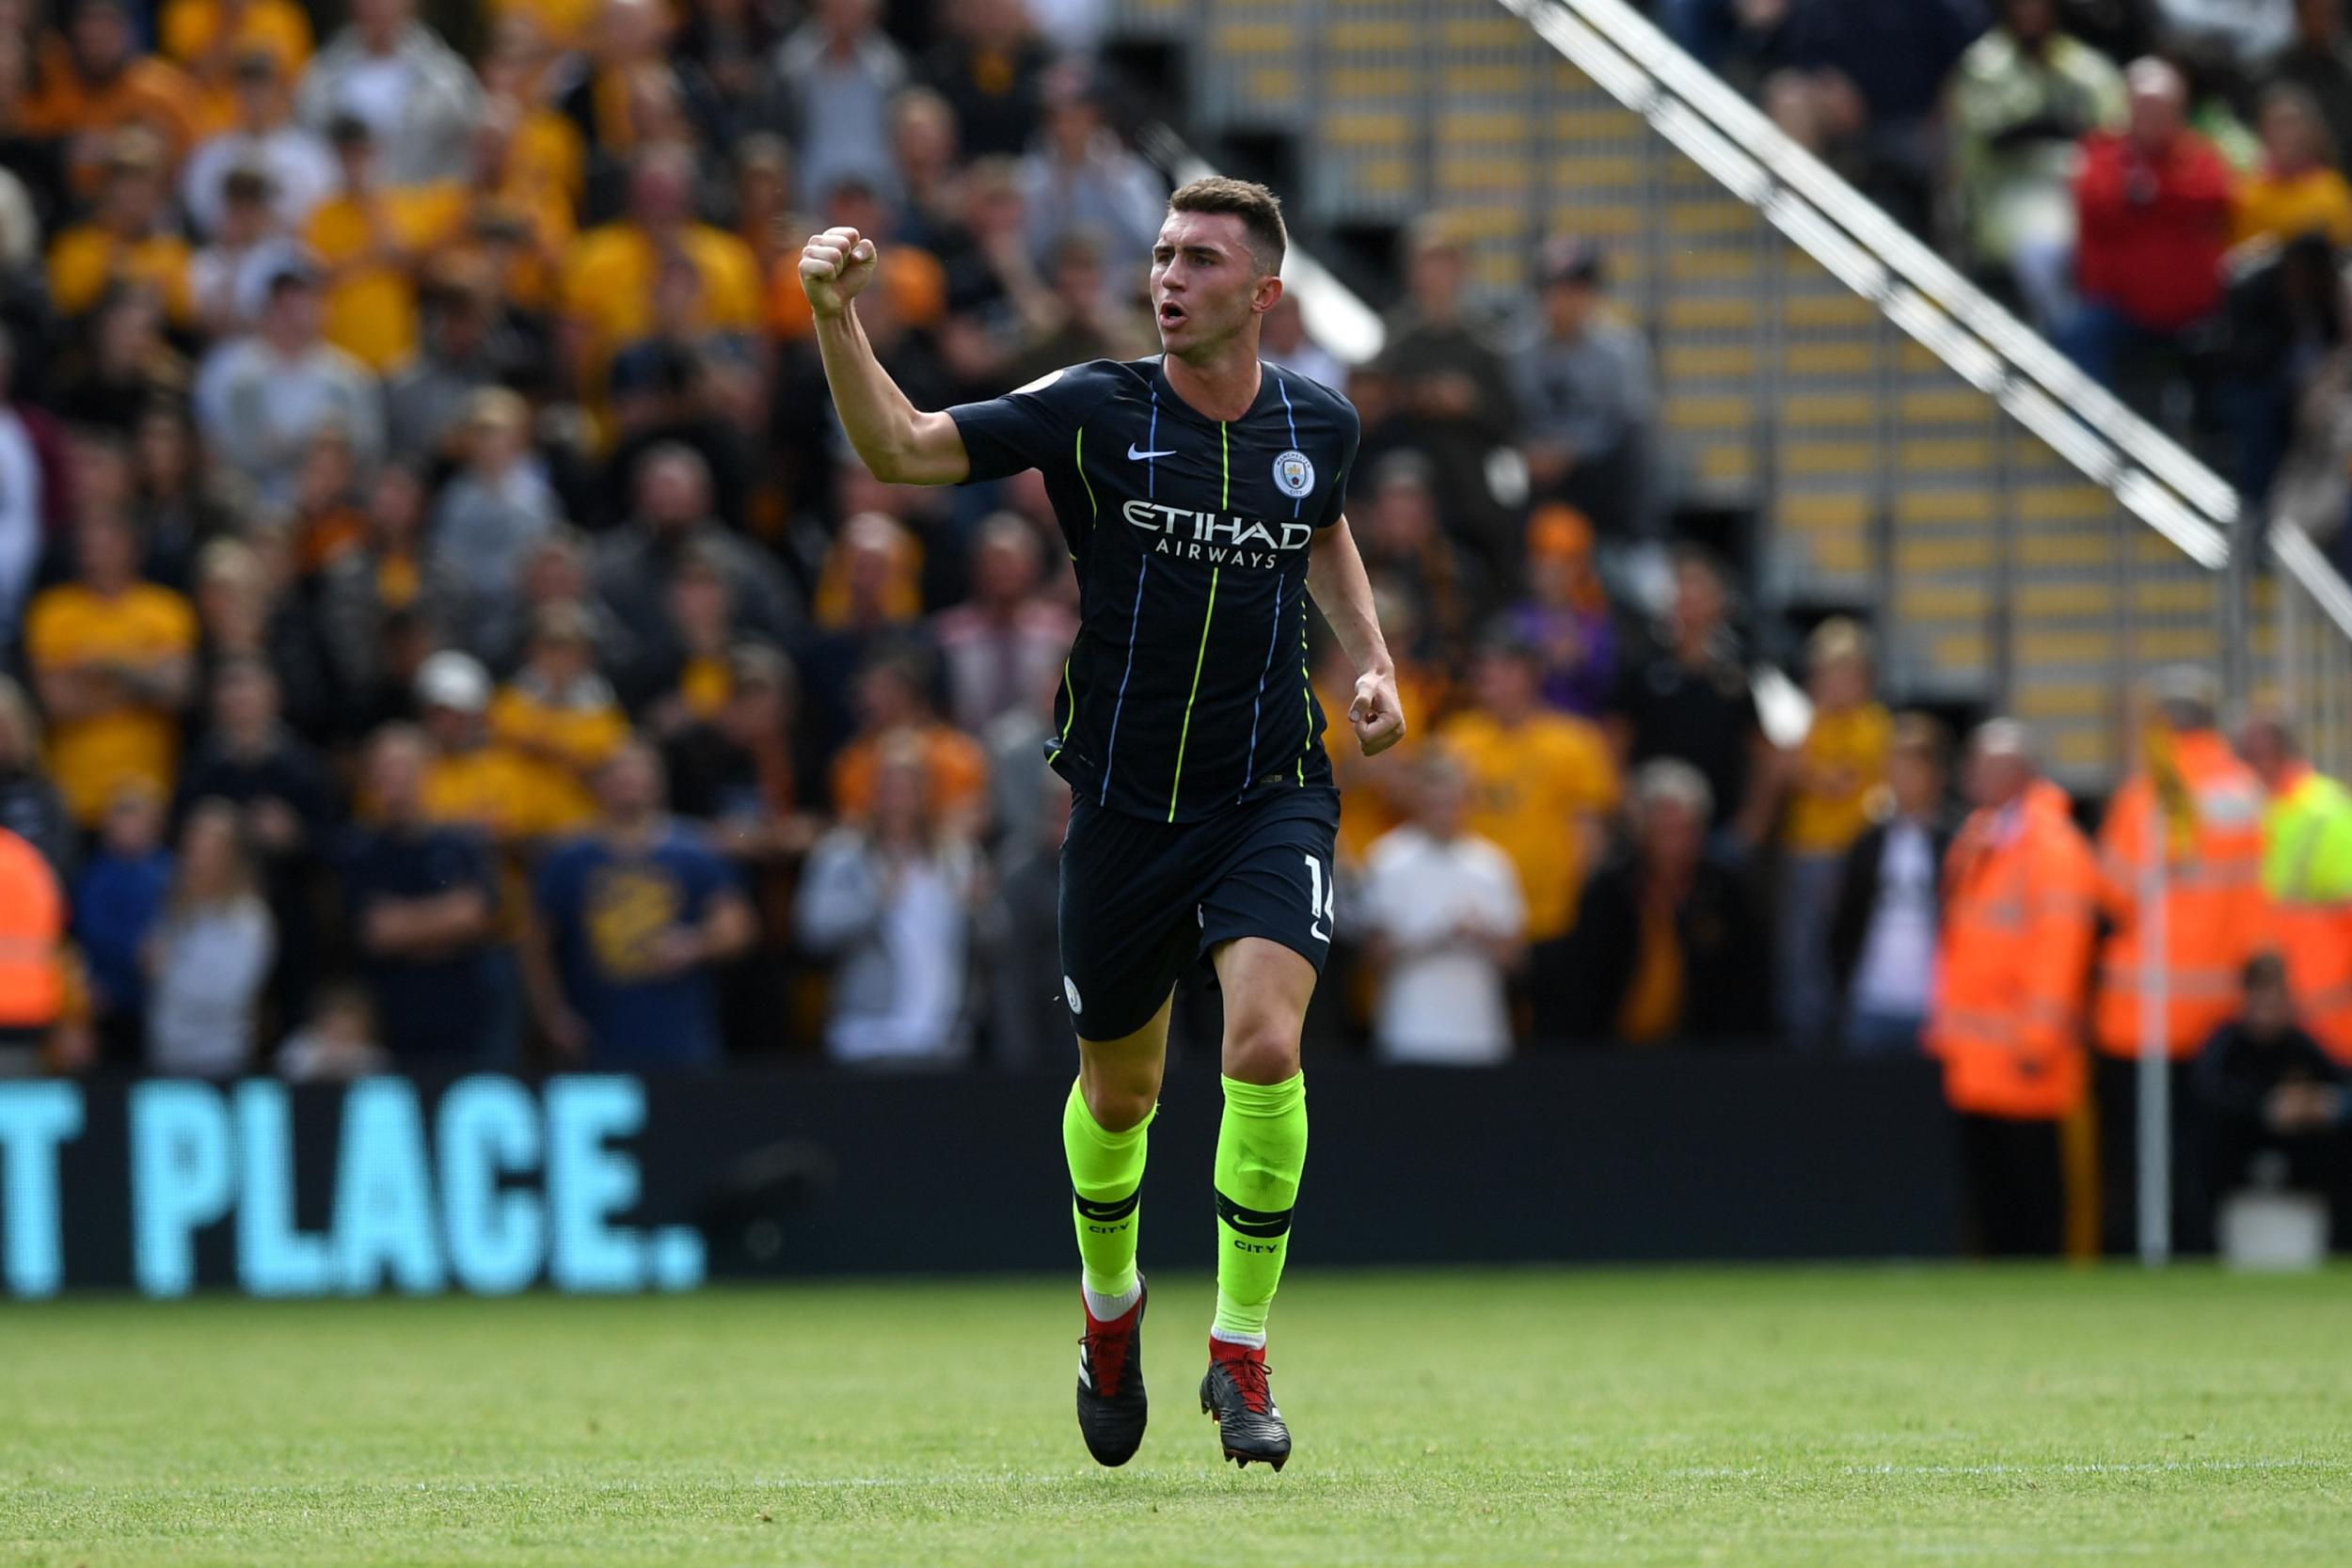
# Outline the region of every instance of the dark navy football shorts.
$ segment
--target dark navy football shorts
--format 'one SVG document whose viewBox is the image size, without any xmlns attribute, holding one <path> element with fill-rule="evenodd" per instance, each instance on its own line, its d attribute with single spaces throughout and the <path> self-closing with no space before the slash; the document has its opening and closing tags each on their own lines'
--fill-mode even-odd
<svg viewBox="0 0 2352 1568">
<path fill-rule="evenodd" d="M 1090 1041 L 1121 1038 L 1150 1022 L 1183 974 L 1217 944 L 1248 936 L 1273 941 L 1302 955 L 1321 972 L 1329 949 L 1333 906 L 1332 871 L 1338 816 L 1337 792 L 1311 784 L 1300 790 L 1268 794 L 1200 821 L 1168 825 L 1076 800 L 1060 853 L 1058 930 L 1066 994 L 1076 1034 Z"/>
</svg>

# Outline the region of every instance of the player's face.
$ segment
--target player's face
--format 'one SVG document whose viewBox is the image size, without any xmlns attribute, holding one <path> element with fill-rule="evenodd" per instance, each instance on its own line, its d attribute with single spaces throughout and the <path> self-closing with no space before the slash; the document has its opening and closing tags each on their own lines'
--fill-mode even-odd
<svg viewBox="0 0 2352 1568">
<path fill-rule="evenodd" d="M 1151 293 L 1163 348 L 1170 355 L 1183 356 L 1219 346 L 1243 331 L 1280 296 L 1279 279 L 1260 273 L 1248 248 L 1242 219 L 1232 214 L 1169 213 L 1155 245 L 1151 274 Z"/>
</svg>

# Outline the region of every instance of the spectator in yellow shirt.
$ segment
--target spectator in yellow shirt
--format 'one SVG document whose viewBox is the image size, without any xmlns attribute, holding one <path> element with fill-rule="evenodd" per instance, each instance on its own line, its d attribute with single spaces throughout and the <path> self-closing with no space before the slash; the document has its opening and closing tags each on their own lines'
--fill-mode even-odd
<svg viewBox="0 0 2352 1568">
<path fill-rule="evenodd" d="M 2282 84 L 2272 87 L 2262 98 L 2260 124 L 2265 154 L 2263 167 L 2240 184 L 2234 201 L 2233 238 L 2237 244 L 2263 238 L 2282 244 L 2307 232 L 2321 231 L 2339 248 L 2352 245 L 2352 187 L 2338 168 L 2342 150 L 2334 148 L 2318 102 L 2303 87 Z"/>
<path fill-rule="evenodd" d="M 152 289 L 174 325 L 189 328 L 196 321 L 190 273 L 191 249 L 184 239 L 167 224 L 166 147 L 152 132 L 134 126 L 116 133 L 108 142 L 100 190 L 90 220 L 63 230 L 53 243 L 47 261 L 52 302 L 67 316 L 80 316 L 95 306 L 113 283 L 128 282 Z"/>
<path fill-rule="evenodd" d="M 596 671 L 594 657 L 595 625 L 589 613 L 578 604 L 550 605 L 537 613 L 522 670 L 491 702 L 489 716 L 491 734 L 529 761 L 537 780 L 533 792 L 547 802 L 548 826 L 557 832 L 577 828 L 595 817 L 596 807 L 592 776 L 629 738 L 630 727 L 610 685 Z"/>
<path fill-rule="evenodd" d="M 49 589 L 34 599 L 26 623 L 25 647 L 39 700 L 49 722 L 49 760 L 52 777 L 76 822 L 94 830 L 118 788 L 126 782 L 148 784 L 167 798 L 175 786 L 181 719 L 189 700 L 198 627 L 194 611 L 182 595 L 138 578 L 139 539 L 132 525 L 118 514 L 101 511 L 82 517 L 75 533 L 78 576 L 75 580 Z"/>
<path fill-rule="evenodd" d="M 691 206 L 695 165 L 690 149 L 666 143 L 639 153 L 632 166 L 628 214 L 622 220 L 588 230 L 572 243 L 559 291 L 576 369 L 584 388 L 600 391 L 612 356 L 622 346 L 655 333 L 655 292 L 665 258 L 680 255 L 702 277 L 702 296 L 712 331 L 749 334 L 758 331 L 761 314 L 760 287 L 750 251 L 740 239 L 695 219 Z"/>
<path fill-rule="evenodd" d="M 414 355 L 418 340 L 417 282 L 420 266 L 461 233 L 469 208 L 468 192 L 455 182 L 398 188 L 381 183 L 373 132 L 358 116 L 343 116 L 331 122 L 328 135 L 342 170 L 343 191 L 314 209 L 305 228 L 305 243 L 327 272 L 322 335 L 380 376 Z"/>
<path fill-rule="evenodd" d="M 36 92 L 20 107 L 17 123 L 24 134 L 64 138 L 66 161 L 75 190 L 86 193 L 92 188 L 112 132 L 142 125 L 165 140 L 169 161 L 176 162 L 193 142 L 198 119 L 198 93 L 187 74 L 163 60 L 138 55 L 130 11 L 121 0 L 83 0 L 73 10 L 68 36 L 44 38 L 39 52 Z"/>
<path fill-rule="evenodd" d="M 1807 645 L 1808 683 L 1815 712 L 1806 736 L 1784 760 L 1788 791 L 1783 840 L 1788 855 L 1784 868 L 1780 987 L 1784 1029 L 1800 1050 L 1827 1049 L 1835 1022 L 1836 992 L 1828 940 L 1845 853 L 1868 825 L 1873 800 L 1885 785 L 1894 724 L 1886 709 L 1873 699 L 1869 640 L 1859 626 L 1836 617 L 1818 626 Z"/>
<path fill-rule="evenodd" d="M 292 0 L 167 0 L 160 11 L 158 32 L 161 53 L 185 70 L 195 84 L 199 135 L 209 135 L 229 127 L 238 117 L 238 94 L 233 79 L 236 63 L 248 55 L 263 52 L 274 60 L 279 79 L 292 80 L 309 61 L 315 42 L 308 13 Z"/>
<path fill-rule="evenodd" d="M 1559 942 L 1575 927 L 1581 887 L 1603 845 L 1603 822 L 1619 802 L 1619 778 L 1608 743 L 1597 724 L 1544 706 L 1541 698 L 1541 657 L 1526 640 L 1505 631 L 1489 635 L 1475 656 L 1471 675 L 1473 705 L 1440 727 L 1438 740 L 1459 760 L 1471 790 L 1468 830 L 1501 846 L 1518 870 L 1526 909 L 1526 939 L 1532 947 Z M 1548 958 L 1537 953 L 1531 961 L 1539 967 Z"/>
</svg>

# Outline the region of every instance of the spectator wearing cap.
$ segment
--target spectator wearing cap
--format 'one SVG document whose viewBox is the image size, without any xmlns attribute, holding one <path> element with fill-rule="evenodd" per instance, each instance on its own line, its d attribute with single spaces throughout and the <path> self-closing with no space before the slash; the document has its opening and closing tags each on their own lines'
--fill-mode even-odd
<svg viewBox="0 0 2352 1568">
<path fill-rule="evenodd" d="M 1049 264 L 1062 236 L 1084 230 L 1098 236 L 1101 264 L 1111 287 L 1126 297 L 1138 288 L 1165 212 L 1168 187 L 1150 166 L 1127 149 L 1104 116 L 1103 86 L 1084 64 L 1066 61 L 1047 76 L 1044 86 L 1045 117 L 1037 145 L 1023 158 L 1022 182 L 1032 251 L 1041 265 Z"/>
<path fill-rule="evenodd" d="M 927 79 L 951 108 L 968 153 L 975 155 L 1016 155 L 1024 151 L 1040 127 L 1041 115 L 1048 115 L 1054 52 L 1040 35 L 1023 0 L 966 0 L 942 13 L 945 26 L 924 63 Z"/>
<path fill-rule="evenodd" d="M 1830 940 L 1841 868 L 1849 850 L 1868 825 L 1870 811 L 1885 786 L 1894 721 L 1872 693 L 1871 650 L 1867 636 L 1857 624 L 1840 617 L 1822 622 L 1806 642 L 1807 693 L 1814 708 L 1804 737 L 1781 759 L 1788 791 L 1782 821 L 1783 863 L 1779 994 L 1784 1036 L 1801 1050 L 1820 1053 L 1830 1049 L 1836 1013 Z"/>
<path fill-rule="evenodd" d="M 899 194 L 889 150 L 889 104 L 909 78 L 906 59 L 879 27 L 879 0 L 818 0 L 804 22 L 783 40 L 775 56 L 774 78 L 789 104 L 787 117 L 790 141 L 799 154 L 798 175 L 803 189 L 822 193 L 846 178 L 862 178 L 890 199 Z"/>
<path fill-rule="evenodd" d="M 1533 490 L 1537 499 L 1562 500 L 1582 512 L 1604 535 L 1628 537 L 1647 531 L 1645 470 L 1656 420 L 1655 379 L 1648 348 L 1639 332 L 1607 313 L 1603 256 L 1585 242 L 1566 239 L 1547 248 L 1541 273 L 1541 328 L 1537 338 L 1516 354 L 1512 368 Z"/>
<path fill-rule="evenodd" d="M 281 267 L 270 280 L 264 308 L 253 333 L 215 347 L 200 366 L 194 391 L 198 423 L 210 451 L 230 469 L 255 483 L 265 501 L 282 503 L 291 498 L 296 470 L 315 432 L 332 423 L 344 429 L 360 467 L 372 467 L 384 450 L 380 389 L 364 366 L 319 336 L 320 298 L 316 277 L 302 267 Z"/>
<path fill-rule="evenodd" d="M 1626 843 L 1585 882 L 1577 929 L 1561 962 L 1532 964 L 1536 1037 L 1646 1046 L 1674 1041 L 1709 1042 L 1755 1039 L 1769 1017 L 1765 932 L 1739 871 L 1709 849 L 1708 824 L 1716 810 L 1705 775 L 1687 764 L 1663 756 L 1642 765 L 1631 779 Z"/>
<path fill-rule="evenodd" d="M 329 134 L 342 172 L 342 191 L 314 208 L 303 230 L 305 244 L 325 270 L 324 336 L 375 373 L 384 373 L 414 354 L 418 338 L 417 284 L 420 269 L 431 253 L 453 242 L 462 230 L 469 201 L 462 184 L 449 180 L 408 185 L 383 182 L 373 132 L 361 117 L 344 114 L 330 123 Z"/>
<path fill-rule="evenodd" d="M 463 592 L 457 608 L 466 641 L 478 652 L 502 646 L 514 630 L 504 624 L 517 598 L 521 564 L 528 552 L 560 522 L 558 502 L 532 449 L 529 406 L 520 396 L 502 388 L 484 387 L 469 395 L 456 446 L 463 466 L 441 491 L 433 523 L 432 554 L 436 574 Z"/>
<path fill-rule="evenodd" d="M 133 14 L 125 0 L 82 0 L 60 9 L 70 13 L 64 36 L 46 36 L 38 46 L 34 77 L 39 86 L 18 110 L 19 126 L 29 135 L 66 139 L 69 171 L 77 192 L 91 189 L 111 134 L 136 125 L 162 139 L 165 160 L 175 161 L 194 140 L 199 116 L 198 93 L 189 76 L 169 62 L 139 54 Z"/>
<path fill-rule="evenodd" d="M 1463 310 L 1470 256 L 1460 236 L 1437 219 L 1417 225 L 1409 239 L 1407 300 L 1389 316 L 1387 343 L 1376 363 L 1402 389 L 1398 419 L 1434 467 L 1434 487 L 1447 499 L 1449 531 L 1473 546 L 1497 579 L 1509 577 L 1518 567 L 1517 520 L 1498 503 L 1486 478 L 1488 459 L 1496 450 L 1512 445 L 1519 431 L 1507 366 Z"/>
<path fill-rule="evenodd" d="M 493 683 L 480 661 L 462 652 L 442 649 L 422 659 L 416 673 L 415 693 L 422 729 L 433 745 L 423 782 L 423 812 L 432 822 L 471 829 L 501 851 L 513 854 L 556 832 L 560 807 L 533 761 L 492 733 L 486 717 L 493 696 Z"/>
<path fill-rule="evenodd" d="M 378 731 L 368 742 L 364 787 L 373 808 L 371 821 L 349 833 L 341 847 L 339 866 L 342 903 L 387 1046 L 400 1066 L 509 1062 L 516 1057 L 515 1013 L 499 1006 L 494 958 L 496 891 L 493 866 L 483 840 L 469 831 L 433 823 L 426 811 L 425 784 L 431 743 L 414 727 L 394 724 Z"/>
<path fill-rule="evenodd" d="M 598 808 L 593 831 L 557 846 L 541 863 L 533 881 L 534 931 L 528 971 L 540 1028 L 564 1059 L 600 1068 L 715 1067 L 723 1056 L 714 969 L 743 952 L 756 937 L 756 920 L 735 872 L 697 829 L 668 815 L 660 757 L 647 743 L 631 741 L 615 752 L 596 778 Z"/>
<path fill-rule="evenodd" d="M 127 282 L 153 290 L 176 325 L 194 325 L 194 305 L 188 272 L 190 250 L 186 242 L 169 222 L 165 144 L 143 127 L 128 127 L 108 140 L 100 186 L 89 220 L 62 230 L 52 243 L 47 261 L 51 301 L 68 316 L 81 316 L 94 307 L 110 287 Z"/>
<path fill-rule="evenodd" d="M 2084 142 L 2083 164 L 2075 187 L 2079 231 L 2077 276 L 2083 305 L 2060 342 L 2090 375 L 2111 385 L 2126 352 L 2171 348 L 2187 329 L 2210 317 L 2221 302 L 2220 261 L 2227 246 L 2233 175 L 2213 145 L 2185 125 L 2186 87 L 2178 71 L 2160 60 L 2142 59 L 2128 70 L 2129 126 L 2122 132 L 2095 131 Z"/>
<path fill-rule="evenodd" d="M 2344 0 L 2295 0 L 2295 37 L 2287 46 L 2266 63 L 2261 77 L 2266 84 L 2298 87 L 2318 105 L 2328 125 L 2329 138 L 2340 156 L 2352 152 L 2352 39 L 2346 39 Z"/>
<path fill-rule="evenodd" d="M 189 699 L 197 624 L 184 597 L 137 578 L 139 540 L 119 511 L 93 511 L 78 519 L 74 536 L 75 577 L 35 597 L 24 628 L 25 656 L 49 728 L 49 760 L 56 783 L 76 822 L 95 828 L 114 792 L 126 780 L 140 782 L 167 798 L 176 781 L 181 718 Z"/>
<path fill-rule="evenodd" d="M 531 761 L 539 776 L 537 792 L 548 802 L 545 818 L 556 832 L 577 828 L 596 815 L 593 777 L 628 739 L 629 724 L 611 686 L 595 667 L 594 620 L 577 605 L 554 605 L 540 610 L 533 623 L 522 667 L 490 704 L 491 735 Z"/>
<path fill-rule="evenodd" d="M 2008 275 L 2036 322 L 2050 331 L 2065 321 L 2073 307 L 2076 221 L 2073 187 L 2082 159 L 2081 139 L 2094 130 L 2117 131 L 2126 120 L 2122 75 L 2106 56 L 2060 29 L 2058 0 L 2002 0 L 1997 24 L 1971 45 L 1956 70 L 1950 94 L 1957 189 L 1975 264 Z"/>
<path fill-rule="evenodd" d="M 1517 868 L 1525 908 L 1524 938 L 1534 951 L 1532 966 L 1539 971 L 1562 958 L 1558 944 L 1576 928 L 1582 887 L 1605 847 L 1604 822 L 1617 808 L 1620 781 L 1606 740 L 1597 725 L 1543 705 L 1537 651 L 1505 628 L 1483 641 L 1470 670 L 1471 705 L 1438 727 L 1438 742 L 1460 768 L 1468 789 L 1467 830 L 1501 847 Z"/>
<path fill-rule="evenodd" d="M 183 166 L 180 186 L 182 203 L 200 235 L 216 236 L 227 219 L 228 182 L 239 170 L 252 170 L 266 179 L 272 214 L 282 231 L 298 234 L 313 209 L 335 193 L 341 176 L 333 152 L 323 137 L 294 120 L 285 72 L 291 68 L 266 49 L 239 55 L 232 68 L 235 110 L 233 119 L 197 145 Z"/>
<path fill-rule="evenodd" d="M 2240 245 L 2262 240 L 2282 244 L 2308 233 L 2320 233 L 2335 247 L 2352 246 L 2352 187 L 2340 170 L 2339 154 L 2317 102 L 2298 87 L 2274 86 L 2263 94 L 2259 124 L 2264 149 L 2264 166 L 2236 188 L 2232 228 L 2233 241 Z"/>
<path fill-rule="evenodd" d="M 298 85 L 295 101 L 298 119 L 322 135 L 337 119 L 349 115 L 362 121 L 382 151 L 384 181 L 397 188 L 453 179 L 462 174 L 468 137 L 479 109 L 480 90 L 472 71 L 433 30 L 415 18 L 413 0 L 353 0 L 350 22 L 313 60 Z"/>
<path fill-rule="evenodd" d="M 305 264 L 300 246 L 282 230 L 274 209 L 271 177 L 257 167 L 231 168 L 220 182 L 218 218 L 210 228 L 211 239 L 189 259 L 189 277 L 197 325 L 210 339 L 229 338 L 249 330 L 265 307 L 270 277 L 278 272 Z"/>
<path fill-rule="evenodd" d="M 559 291 L 561 309 L 573 338 L 573 359 L 585 388 L 600 388 L 612 357 L 622 346 L 652 335 L 657 325 L 656 293 L 665 258 L 681 255 L 700 277 L 705 315 L 712 330 L 749 334 L 758 329 L 762 293 L 749 249 L 739 238 L 697 220 L 691 204 L 695 166 L 691 150 L 664 144 L 638 152 L 631 166 L 628 213 L 618 221 L 589 230 L 575 240 L 564 261 Z"/>
<path fill-rule="evenodd" d="M 1756 847 L 1767 832 L 1772 806 L 1772 747 L 1764 736 L 1746 669 L 1731 624 L 1732 595 L 1723 566 L 1702 549 L 1686 546 L 1675 558 L 1673 600 L 1647 653 L 1628 662 L 1622 671 L 1608 722 L 1616 750 L 1631 768 L 1665 757 L 1694 766 L 1708 782 L 1709 808 L 1725 848 Z"/>
<path fill-rule="evenodd" d="M 1514 633 L 1534 648 L 1542 662 L 1542 698 L 1551 707 L 1593 721 L 1601 719 L 1617 684 L 1618 637 L 1606 592 L 1595 564 L 1593 529 L 1581 512 L 1558 502 L 1538 506 L 1528 518 L 1525 579 L 1527 594 L 1508 612 Z"/>
</svg>

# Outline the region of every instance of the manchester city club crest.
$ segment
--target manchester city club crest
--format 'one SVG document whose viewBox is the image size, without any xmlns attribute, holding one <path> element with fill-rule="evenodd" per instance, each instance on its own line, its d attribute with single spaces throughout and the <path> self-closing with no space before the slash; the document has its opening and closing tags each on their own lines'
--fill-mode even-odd
<svg viewBox="0 0 2352 1568">
<path fill-rule="evenodd" d="M 1285 495 L 1295 499 L 1304 498 L 1312 489 L 1314 482 L 1314 468 L 1311 460 L 1300 451 L 1291 450 L 1282 452 L 1273 462 L 1273 479 L 1278 488 Z"/>
</svg>

